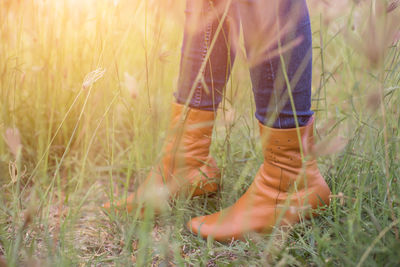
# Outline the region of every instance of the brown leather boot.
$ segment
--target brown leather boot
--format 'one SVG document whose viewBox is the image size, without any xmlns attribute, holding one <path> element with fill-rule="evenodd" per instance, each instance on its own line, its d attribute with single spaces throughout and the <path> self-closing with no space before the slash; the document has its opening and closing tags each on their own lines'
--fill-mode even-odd
<svg viewBox="0 0 400 267">
<path fill-rule="evenodd" d="M 191 196 L 196 196 L 216 192 L 219 188 L 220 173 L 215 161 L 209 154 L 211 139 L 215 116 L 215 112 L 193 109 L 188 107 L 185 112 L 185 106 L 180 104 L 174 103 L 172 109 L 171 122 L 166 140 L 162 159 L 159 164 L 153 167 L 145 180 L 139 187 L 136 192 L 128 196 L 127 201 L 120 201 L 114 204 L 114 207 L 118 209 L 125 209 L 129 212 L 140 205 L 143 208 L 151 204 L 156 212 L 167 202 L 168 198 L 178 195 Z M 108 202 L 102 206 L 107 210 L 110 210 L 112 205 Z"/>
<path fill-rule="evenodd" d="M 260 124 L 264 160 L 253 182 L 245 194 L 232 206 L 214 214 L 195 218 L 187 223 L 188 229 L 204 238 L 210 236 L 219 241 L 228 241 L 234 239 L 243 239 L 245 234 L 250 232 L 265 233 L 271 232 L 274 226 L 293 224 L 299 221 L 302 213 L 307 217 L 312 216 L 311 210 L 324 205 L 329 205 L 330 190 L 320 173 L 315 159 L 312 155 L 313 143 L 313 117 L 307 125 L 299 128 L 304 158 L 304 164 L 302 160 L 297 129 L 275 129 L 266 127 Z"/>
</svg>

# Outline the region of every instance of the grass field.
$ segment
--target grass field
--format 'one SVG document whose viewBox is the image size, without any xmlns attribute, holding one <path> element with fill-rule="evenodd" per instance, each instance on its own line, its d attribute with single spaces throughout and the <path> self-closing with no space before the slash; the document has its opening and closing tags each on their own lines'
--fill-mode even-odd
<svg viewBox="0 0 400 267">
<path fill-rule="evenodd" d="M 297 224 L 291 232 L 278 230 L 267 236 L 254 235 L 244 242 L 238 241 L 226 244 L 204 240 L 190 234 L 183 226 L 191 217 L 212 213 L 235 202 L 250 184 L 263 159 L 254 112 L 254 105 L 248 69 L 243 54 L 239 54 L 226 93 L 223 110 L 219 113 L 213 139 L 212 152 L 222 170 L 223 190 L 214 198 L 199 197 L 192 200 L 180 200 L 170 203 L 168 211 L 155 218 L 149 216 L 140 221 L 136 215 L 118 214 L 105 215 L 99 207 L 103 202 L 133 191 L 159 157 L 168 124 L 170 105 L 177 82 L 184 17 L 184 1 L 94 0 L 65 0 L 55 1 L 33 0 L 1 0 L 0 8 L 0 266 L 96 266 L 109 265 L 126 266 L 136 264 L 140 266 L 262 266 L 267 265 L 290 266 L 400 266 L 400 260 L 400 42 L 400 9 L 381 0 L 349 1 L 309 1 L 312 18 L 313 42 L 313 107 L 316 114 L 319 166 L 332 191 L 331 205 L 316 218 Z"/>
</svg>

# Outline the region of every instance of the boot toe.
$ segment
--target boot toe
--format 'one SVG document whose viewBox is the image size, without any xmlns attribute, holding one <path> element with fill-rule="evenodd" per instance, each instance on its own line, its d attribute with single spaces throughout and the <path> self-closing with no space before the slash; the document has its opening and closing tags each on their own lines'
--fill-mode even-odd
<svg viewBox="0 0 400 267">
<path fill-rule="evenodd" d="M 187 222 L 186 226 L 189 231 L 195 235 L 201 236 L 201 237 L 205 238 L 208 236 L 204 235 L 204 229 L 202 229 L 202 226 L 204 226 L 204 223 L 206 219 L 206 216 L 201 216 L 199 217 L 193 218 L 193 219 L 188 222 Z"/>
<path fill-rule="evenodd" d="M 210 215 L 197 217 L 193 219 L 187 223 L 187 229 L 195 235 L 200 237 L 204 239 L 211 237 L 215 240 L 220 242 L 224 242 L 231 241 L 233 235 L 237 240 L 238 235 L 231 226 L 227 225 L 224 221 L 218 222 L 221 217 L 219 217 L 220 213 Z"/>
<path fill-rule="evenodd" d="M 109 201 L 101 205 L 101 208 L 107 212 L 111 212 L 112 210 L 119 211 L 126 210 L 127 212 L 131 212 L 136 206 L 134 202 L 133 203 L 134 195 L 132 194 L 125 200 L 120 200 L 113 203 Z"/>
<path fill-rule="evenodd" d="M 101 204 L 101 206 L 100 207 L 108 212 L 111 210 L 111 203 L 109 202 L 108 202 Z"/>
</svg>

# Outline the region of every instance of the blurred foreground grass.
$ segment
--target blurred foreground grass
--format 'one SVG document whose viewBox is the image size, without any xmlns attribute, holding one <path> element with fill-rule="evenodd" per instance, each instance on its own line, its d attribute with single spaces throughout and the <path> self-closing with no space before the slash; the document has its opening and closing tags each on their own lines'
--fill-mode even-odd
<svg viewBox="0 0 400 267">
<path fill-rule="evenodd" d="M 179 70 L 180 47 L 184 20 L 184 1 L 91 0 L 29 1 L 2 0 L 0 5 L 0 134 L 0 226 L 0 260 L 10 266 L 69 265 L 203 265 L 342 265 L 395 266 L 400 264 L 400 242 L 398 231 L 400 227 L 400 133 L 400 89 L 399 9 L 392 9 L 383 1 L 362 1 L 358 4 L 343 0 L 327 5 L 317 1 L 310 1 L 314 46 L 313 106 L 316 112 L 320 159 L 320 167 L 333 192 L 332 205 L 317 218 L 297 225 L 290 233 L 278 232 L 266 237 L 254 236 L 246 242 L 222 244 L 201 240 L 184 230 L 183 224 L 192 216 L 211 213 L 231 204 L 246 190 L 262 160 L 255 119 L 250 80 L 243 55 L 239 55 L 227 90 L 224 111 L 219 113 L 212 150 L 223 172 L 224 190 L 214 199 L 201 198 L 173 203 L 167 213 L 155 219 L 138 220 L 134 215 L 105 216 L 97 206 L 116 195 L 123 195 L 135 189 L 159 154 L 168 121 L 168 113 Z"/>
</svg>

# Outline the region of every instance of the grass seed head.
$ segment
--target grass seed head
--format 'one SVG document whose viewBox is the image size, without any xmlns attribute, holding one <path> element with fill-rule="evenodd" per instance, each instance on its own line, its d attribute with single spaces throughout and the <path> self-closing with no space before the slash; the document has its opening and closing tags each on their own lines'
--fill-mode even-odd
<svg viewBox="0 0 400 267">
<path fill-rule="evenodd" d="M 15 158 L 17 158 L 19 152 L 22 148 L 21 137 L 19 130 L 16 128 L 7 128 L 3 137 L 8 147 L 10 152 L 12 153 Z"/>
<path fill-rule="evenodd" d="M 330 155 L 338 153 L 343 150 L 346 146 L 348 142 L 349 141 L 345 138 L 340 136 L 330 136 L 322 140 L 314 146 L 312 153 L 317 157 Z"/>
<path fill-rule="evenodd" d="M 349 44 L 353 47 L 355 51 L 363 55 L 368 61 L 371 68 L 376 69 L 382 67 L 385 58 L 390 47 L 396 39 L 399 30 L 400 12 L 387 12 L 387 4 L 383 1 L 377 1 L 367 0 L 361 2 L 358 7 L 353 16 L 357 16 L 362 19 L 355 20 L 356 26 L 352 29 L 356 31 L 352 31 L 346 28 L 343 32 L 345 37 Z"/>
<path fill-rule="evenodd" d="M 96 81 L 103 77 L 103 76 L 106 71 L 106 69 L 99 68 L 91 72 L 86 75 L 82 84 L 83 89 L 86 89 L 93 85 Z"/>
<path fill-rule="evenodd" d="M 123 83 L 128 92 L 130 97 L 132 98 L 136 98 L 138 95 L 138 86 L 136 78 L 132 75 L 127 72 L 125 72 L 124 75 L 124 81 Z"/>
</svg>

